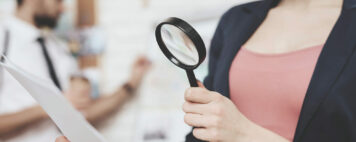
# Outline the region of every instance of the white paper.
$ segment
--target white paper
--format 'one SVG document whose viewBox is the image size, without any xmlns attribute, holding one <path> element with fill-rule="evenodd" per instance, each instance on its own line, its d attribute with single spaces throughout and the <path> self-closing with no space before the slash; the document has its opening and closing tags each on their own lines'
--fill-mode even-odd
<svg viewBox="0 0 356 142">
<path fill-rule="evenodd" d="M 106 142 L 101 134 L 87 122 L 83 115 L 78 112 L 65 98 L 57 87 L 55 87 L 53 83 L 49 81 L 33 75 L 21 69 L 13 64 L 7 58 L 5 63 L 0 63 L 0 66 L 4 68 L 7 71 L 25 88 L 47 113 L 66 137 L 72 142 Z"/>
</svg>

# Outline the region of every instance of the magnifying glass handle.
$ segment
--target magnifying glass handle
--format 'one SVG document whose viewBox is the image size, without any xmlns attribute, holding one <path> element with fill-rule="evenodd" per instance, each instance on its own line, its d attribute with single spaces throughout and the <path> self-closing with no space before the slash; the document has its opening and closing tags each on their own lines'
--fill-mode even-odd
<svg viewBox="0 0 356 142">
<path fill-rule="evenodd" d="M 198 87 L 198 84 L 194 73 L 193 70 L 186 70 L 186 71 L 189 81 L 191 87 Z"/>
<path fill-rule="evenodd" d="M 198 84 L 194 73 L 193 70 L 186 70 L 186 71 L 189 81 L 191 87 L 198 87 Z M 191 142 L 204 142 L 206 141 L 198 140 L 197 138 L 193 138 L 195 139 Z M 198 127 L 193 127 L 193 129 L 196 128 Z"/>
</svg>

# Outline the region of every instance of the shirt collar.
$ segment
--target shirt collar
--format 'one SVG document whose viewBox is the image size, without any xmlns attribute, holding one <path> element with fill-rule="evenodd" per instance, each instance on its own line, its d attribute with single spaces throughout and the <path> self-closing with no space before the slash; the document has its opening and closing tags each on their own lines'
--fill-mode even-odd
<svg viewBox="0 0 356 142">
<path fill-rule="evenodd" d="M 6 22 L 5 24 L 5 28 L 7 28 L 10 32 L 11 37 L 17 39 L 19 39 L 31 42 L 32 41 L 36 41 L 37 38 L 41 36 L 41 33 L 39 29 L 33 25 L 32 25 L 29 23 L 14 16 L 10 16 Z"/>
</svg>

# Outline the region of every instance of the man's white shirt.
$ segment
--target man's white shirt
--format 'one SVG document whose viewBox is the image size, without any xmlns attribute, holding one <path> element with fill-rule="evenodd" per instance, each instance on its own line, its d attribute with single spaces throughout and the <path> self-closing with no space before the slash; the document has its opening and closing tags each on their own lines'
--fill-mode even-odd
<svg viewBox="0 0 356 142">
<path fill-rule="evenodd" d="M 3 54 L 5 35 L 5 31 L 9 30 L 9 45 L 7 55 L 8 59 L 13 63 L 28 72 L 35 75 L 46 79 L 51 80 L 46 62 L 40 45 L 37 40 L 41 35 L 40 31 L 32 25 L 15 17 L 8 17 L 4 23 L 0 27 L 0 53 Z M 9 73 L 3 71 L 3 73 L 0 72 L 1 83 L 0 84 L 0 115 L 9 114 L 21 111 L 27 108 L 38 105 L 36 101 L 27 92 Z M 67 87 L 68 89 L 70 76 L 78 70 L 78 69 L 75 59 L 70 55 L 69 50 L 65 43 L 55 37 L 56 36 L 46 35 L 45 40 L 46 46 L 61 85 L 64 91 Z M 55 138 L 60 134 L 57 128 L 51 120 L 46 120 L 27 128 L 19 133 L 20 134 L 5 140 L 0 140 L 0 142 L 54 142 Z"/>
</svg>

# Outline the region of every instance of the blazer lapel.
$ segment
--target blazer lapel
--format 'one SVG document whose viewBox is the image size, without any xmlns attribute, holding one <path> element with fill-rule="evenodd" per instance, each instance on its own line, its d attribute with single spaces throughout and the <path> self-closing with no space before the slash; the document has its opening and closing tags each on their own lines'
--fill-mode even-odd
<svg viewBox="0 0 356 142">
<path fill-rule="evenodd" d="M 296 142 L 300 141 L 306 128 L 317 111 L 318 108 L 333 87 L 333 86 L 342 72 L 344 67 L 350 58 L 353 53 L 356 46 L 356 39 L 355 41 L 356 33 L 356 9 L 355 11 L 356 4 L 355 0 L 345 0 L 343 9 L 340 16 L 331 33 L 321 53 L 319 58 L 315 69 L 308 89 L 305 98 L 301 112 L 298 124 L 295 135 L 294 141 Z"/>
<path fill-rule="evenodd" d="M 216 71 L 214 86 L 217 87 L 213 90 L 218 92 L 227 97 L 229 97 L 230 93 L 229 82 L 229 71 L 233 60 L 237 53 L 241 47 L 252 35 L 263 21 L 268 12 L 268 11 L 275 1 L 276 0 L 266 0 L 262 2 L 256 7 L 243 7 L 245 12 L 241 17 L 241 21 L 239 21 L 240 26 L 235 26 L 239 28 L 233 29 L 223 36 L 235 37 L 235 41 L 229 41 L 225 42 L 224 48 L 221 53 L 222 57 L 219 62 L 221 65 Z"/>
</svg>

